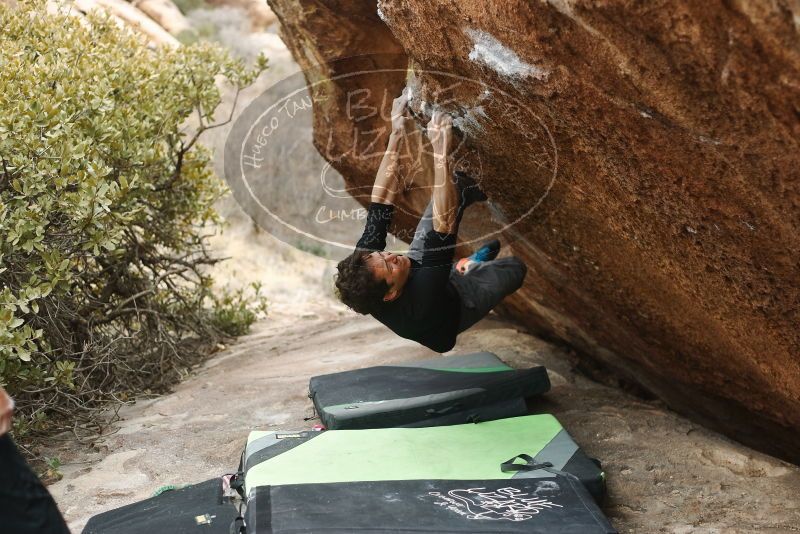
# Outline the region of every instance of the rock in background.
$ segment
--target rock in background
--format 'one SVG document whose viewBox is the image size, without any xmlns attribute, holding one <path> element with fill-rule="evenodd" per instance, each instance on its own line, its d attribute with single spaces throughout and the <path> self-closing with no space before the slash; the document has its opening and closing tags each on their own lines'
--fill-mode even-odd
<svg viewBox="0 0 800 534">
<path fill-rule="evenodd" d="M 122 25 L 129 27 L 144 34 L 152 45 L 157 46 L 161 45 L 174 46 L 179 46 L 178 40 L 156 21 L 131 4 L 123 0 L 76 0 L 72 2 L 60 2 L 56 1 L 51 2 L 55 6 L 60 6 L 59 9 L 70 9 L 70 3 L 80 12 L 84 14 L 94 10 L 104 11 L 108 13 Z"/>
<path fill-rule="evenodd" d="M 207 0 L 209 5 L 215 7 L 226 7 L 239 8 L 246 12 L 251 26 L 251 31 L 263 31 L 275 23 L 277 19 L 275 15 L 267 4 L 265 0 Z"/>
<path fill-rule="evenodd" d="M 176 36 L 185 31 L 190 30 L 190 25 L 184 15 L 176 5 L 170 0 L 135 0 L 130 3 L 151 18 L 171 34 Z"/>
<path fill-rule="evenodd" d="M 311 90 L 326 100 L 315 103 L 315 144 L 354 187 L 371 183 L 380 160 L 348 155 L 349 141 L 386 124 L 388 104 L 407 82 L 402 70 L 411 66 L 420 123 L 434 104 L 453 114 L 463 136 L 461 163 L 478 172 L 492 208 L 464 222 L 465 235 L 478 237 L 499 230 L 530 269 L 524 288 L 506 302 L 506 309 L 535 332 L 567 342 L 588 358 L 664 399 L 673 408 L 762 450 L 798 462 L 800 418 L 800 232 L 800 1 L 683 3 L 569 0 L 507 0 L 499 1 L 403 0 L 383 2 L 344 0 L 269 0 L 295 59 L 305 68 L 316 67 L 309 81 L 332 80 Z M 355 120 L 345 102 L 349 91 L 367 88 L 363 103 L 385 111 L 367 120 Z M 427 195 L 407 196 L 402 208 L 421 214 Z M 386 71 L 357 81 L 336 77 L 365 69 Z M 400 217 L 396 231 L 413 228 L 413 216 Z M 478 83 L 450 84 L 450 73 Z"/>
</svg>

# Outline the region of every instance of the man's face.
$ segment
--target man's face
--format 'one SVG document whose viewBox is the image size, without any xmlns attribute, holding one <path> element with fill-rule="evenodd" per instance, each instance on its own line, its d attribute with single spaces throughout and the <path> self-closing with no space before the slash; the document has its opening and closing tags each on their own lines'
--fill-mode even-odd
<svg viewBox="0 0 800 534">
<path fill-rule="evenodd" d="M 368 268 L 373 274 L 378 279 L 386 281 L 389 286 L 389 290 L 384 297 L 384 301 L 390 301 L 399 297 L 408 279 L 411 267 L 411 261 L 407 256 L 381 251 L 376 251 L 368 255 L 365 261 Z"/>
</svg>

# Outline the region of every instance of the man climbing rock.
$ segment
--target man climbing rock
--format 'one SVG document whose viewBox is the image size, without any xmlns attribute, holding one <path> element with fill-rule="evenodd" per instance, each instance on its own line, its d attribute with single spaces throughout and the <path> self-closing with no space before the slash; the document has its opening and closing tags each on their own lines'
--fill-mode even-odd
<svg viewBox="0 0 800 534">
<path fill-rule="evenodd" d="M 501 244 L 496 240 L 487 243 L 471 256 L 452 265 L 459 224 L 466 206 L 487 198 L 466 174 L 451 172 L 452 120 L 442 112 L 434 112 L 427 128 L 434 159 L 434 186 L 431 200 L 420 220 L 408 252 L 404 255 L 385 252 L 387 231 L 393 215 L 395 198 L 404 191 L 406 185 L 398 170 L 399 147 L 408 131 L 407 114 L 408 97 L 406 91 L 393 102 L 391 135 L 374 183 L 364 232 L 353 253 L 339 263 L 335 284 L 339 300 L 358 313 L 371 315 L 402 337 L 413 340 L 437 352 L 446 352 L 453 348 L 457 335 L 483 318 L 502 300 L 521 286 L 526 273 L 526 265 L 516 257 L 497 258 Z"/>
</svg>

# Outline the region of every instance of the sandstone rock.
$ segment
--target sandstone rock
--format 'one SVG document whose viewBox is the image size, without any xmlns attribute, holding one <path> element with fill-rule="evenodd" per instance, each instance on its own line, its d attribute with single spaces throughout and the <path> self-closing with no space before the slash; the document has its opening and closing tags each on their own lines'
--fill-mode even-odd
<svg viewBox="0 0 800 534">
<path fill-rule="evenodd" d="M 175 4 L 170 0 L 136 0 L 130 3 L 151 18 L 169 33 L 176 36 L 182 32 L 190 29 L 190 25 L 188 21 Z"/>
<path fill-rule="evenodd" d="M 276 16 L 267 4 L 265 0 L 207 0 L 208 4 L 216 7 L 225 6 L 240 8 L 246 11 L 251 22 L 251 31 L 263 31 L 270 26 L 277 20 Z"/>
<path fill-rule="evenodd" d="M 144 34 L 153 45 L 180 46 L 179 42 L 169 33 L 156 22 L 131 4 L 123 0 L 75 0 L 73 3 L 78 10 L 85 13 L 95 9 L 103 10 L 109 13 L 123 25 L 130 27 Z"/>
<path fill-rule="evenodd" d="M 796 462 L 800 461 L 800 332 L 800 23 L 800 3 L 793 0 L 653 4 L 623 0 L 488 1 L 402 0 L 381 3 L 347 0 L 270 0 L 292 54 L 303 67 L 318 65 L 307 81 L 331 80 L 314 87 L 316 145 L 353 186 L 371 184 L 380 158 L 359 156 L 358 148 L 385 141 L 384 134 L 362 135 L 387 125 L 389 102 L 406 85 L 405 66 L 413 67 L 417 108 L 423 116 L 434 104 L 453 114 L 464 137 L 460 162 L 479 173 L 493 210 L 465 221 L 464 234 L 477 237 L 498 229 L 530 268 L 524 288 L 506 302 L 506 310 L 532 330 L 565 340 L 579 351 L 663 398 L 670 406 L 747 443 Z M 345 103 L 348 92 L 361 90 L 362 103 L 384 111 L 372 117 L 354 117 Z M 427 199 L 420 195 L 406 198 L 403 207 L 419 214 Z M 339 77 L 363 69 L 384 70 L 371 76 Z M 401 216 L 397 228 L 412 228 L 415 218 Z M 470 82 L 453 85 L 453 74 Z"/>
<path fill-rule="evenodd" d="M 179 42 L 175 39 L 153 20 L 137 8 L 122 0 L 46 0 L 46 9 L 49 14 L 59 14 L 77 18 L 84 25 L 89 23 L 84 15 L 92 10 L 99 9 L 105 12 L 121 27 L 128 27 L 145 35 L 151 46 L 167 45 L 172 46 L 179 46 Z M 0 4 L 4 4 L 15 9 L 19 3 L 17 0 L 0 0 Z M 147 3 L 156 2 L 163 4 L 169 3 L 169 0 L 142 0 Z M 178 22 L 165 20 L 161 22 L 171 23 L 175 28 L 179 27 Z M 178 15 L 182 16 L 178 10 Z"/>
</svg>

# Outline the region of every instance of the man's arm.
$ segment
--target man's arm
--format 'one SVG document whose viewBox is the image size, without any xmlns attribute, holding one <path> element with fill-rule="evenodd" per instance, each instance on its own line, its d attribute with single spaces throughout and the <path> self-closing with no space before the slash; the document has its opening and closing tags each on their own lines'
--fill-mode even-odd
<svg viewBox="0 0 800 534">
<path fill-rule="evenodd" d="M 371 202 L 382 204 L 393 205 L 395 197 L 403 188 L 398 175 L 399 144 L 405 131 L 406 122 L 409 120 L 405 114 L 408 102 L 408 92 L 405 88 L 401 95 L 392 102 L 391 129 L 390 137 L 374 182 L 371 198 Z"/>
<path fill-rule="evenodd" d="M 434 188 L 432 197 L 433 207 L 433 229 L 440 234 L 456 234 L 457 218 L 460 197 L 452 177 L 449 158 L 452 147 L 452 119 L 447 115 L 439 111 L 435 111 L 428 125 L 428 134 L 434 153 Z"/>
<path fill-rule="evenodd" d="M 393 205 L 394 201 L 399 189 L 398 172 L 399 146 L 402 135 L 402 131 L 393 127 L 378 172 L 377 172 L 371 195 L 371 202 L 380 204 Z"/>
<path fill-rule="evenodd" d="M 393 101 L 392 114 L 392 128 L 387 146 L 374 182 L 364 232 L 355 247 L 360 250 L 384 250 L 386 245 L 386 237 L 393 214 L 395 196 L 401 192 L 403 188 L 398 175 L 399 146 L 404 132 L 406 118 L 404 114 L 408 99 L 406 90 L 399 97 Z"/>
</svg>

